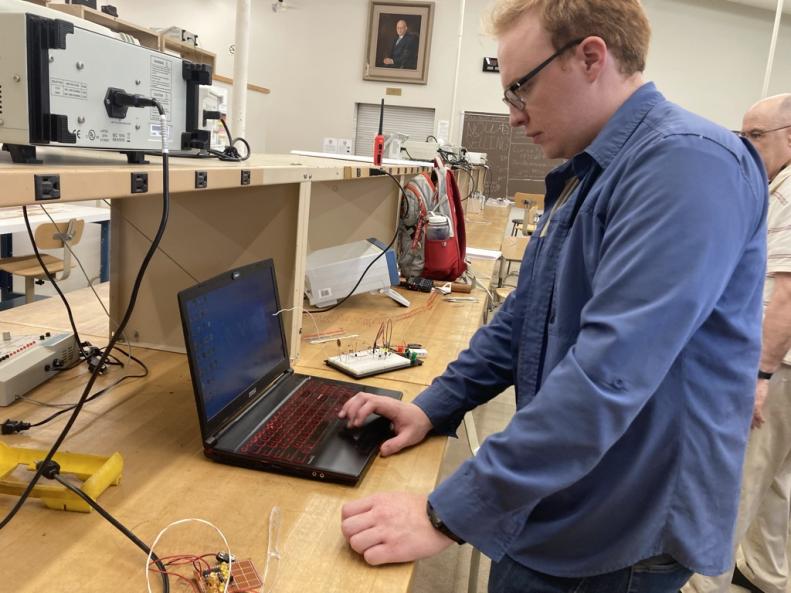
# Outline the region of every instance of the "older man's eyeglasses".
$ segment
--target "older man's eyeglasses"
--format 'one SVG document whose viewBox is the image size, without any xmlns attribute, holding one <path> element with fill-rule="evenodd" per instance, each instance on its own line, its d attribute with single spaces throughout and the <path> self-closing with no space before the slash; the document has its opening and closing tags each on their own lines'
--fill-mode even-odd
<svg viewBox="0 0 791 593">
<path fill-rule="evenodd" d="M 518 91 L 525 86 L 547 66 L 554 60 L 567 50 L 581 43 L 585 38 L 580 38 L 567 43 L 535 68 L 506 88 L 502 99 L 505 104 L 521 111 L 525 109 L 525 103 Z"/>
<path fill-rule="evenodd" d="M 760 140 L 764 136 L 769 133 L 786 129 L 791 128 L 791 124 L 786 125 L 768 130 L 753 129 L 746 131 L 733 130 L 739 136 L 747 139 L 754 142 Z"/>
</svg>

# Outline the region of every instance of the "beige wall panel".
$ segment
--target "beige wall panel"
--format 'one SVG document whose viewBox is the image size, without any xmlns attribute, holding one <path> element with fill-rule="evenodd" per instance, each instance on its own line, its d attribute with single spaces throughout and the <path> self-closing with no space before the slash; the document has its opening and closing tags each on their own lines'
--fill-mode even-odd
<svg viewBox="0 0 791 593">
<path fill-rule="evenodd" d="M 161 247 L 172 259 L 159 252 L 155 255 L 147 272 L 127 332 L 129 339 L 142 345 L 183 352 L 183 338 L 176 297 L 177 292 L 196 283 L 190 276 L 203 281 L 232 268 L 270 257 L 275 260 L 278 285 L 283 307 L 291 307 L 294 274 L 299 185 L 279 185 L 236 190 L 231 192 L 220 190 L 172 196 L 170 217 Z M 160 218 L 162 201 L 149 197 L 114 201 L 112 222 L 111 313 L 118 319 L 127 305 L 137 271 L 150 242 L 124 219 L 129 220 L 153 238 Z M 288 335 L 292 316 L 284 313 L 284 323 Z"/>
</svg>

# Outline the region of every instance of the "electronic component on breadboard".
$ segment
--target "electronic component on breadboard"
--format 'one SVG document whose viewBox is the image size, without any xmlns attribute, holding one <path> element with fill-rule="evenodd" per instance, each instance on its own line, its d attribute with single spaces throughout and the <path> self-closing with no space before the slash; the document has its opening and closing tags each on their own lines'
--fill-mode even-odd
<svg viewBox="0 0 791 593">
<path fill-rule="evenodd" d="M 382 373 L 413 366 L 417 362 L 406 357 L 384 348 L 375 348 L 342 354 L 328 358 L 325 364 L 357 379 Z"/>
<path fill-rule="evenodd" d="M 20 335 L 12 336 L 11 332 L 5 331 L 0 340 L 0 406 L 7 406 L 63 369 L 69 366 L 79 358 L 79 352 L 73 333 L 64 333 L 52 334 L 48 332 L 38 335 Z"/>
<path fill-rule="evenodd" d="M 250 559 L 233 562 L 230 572 L 231 579 L 227 589 L 227 593 L 257 593 L 264 584 Z M 225 593 L 225 583 L 228 577 L 228 564 L 224 562 L 219 562 L 212 568 L 200 571 L 195 570 L 194 581 L 201 593 Z"/>
</svg>

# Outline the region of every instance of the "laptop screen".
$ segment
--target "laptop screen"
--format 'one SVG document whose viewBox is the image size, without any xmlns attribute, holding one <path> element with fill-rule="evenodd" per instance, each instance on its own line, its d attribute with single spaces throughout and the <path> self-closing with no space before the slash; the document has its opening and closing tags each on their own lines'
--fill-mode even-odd
<svg viewBox="0 0 791 593">
<path fill-rule="evenodd" d="M 205 421 L 211 425 L 223 411 L 233 413 L 289 367 L 281 319 L 275 315 L 279 304 L 272 260 L 267 260 L 229 272 L 182 292 L 179 296 L 195 391 L 202 406 Z"/>
</svg>

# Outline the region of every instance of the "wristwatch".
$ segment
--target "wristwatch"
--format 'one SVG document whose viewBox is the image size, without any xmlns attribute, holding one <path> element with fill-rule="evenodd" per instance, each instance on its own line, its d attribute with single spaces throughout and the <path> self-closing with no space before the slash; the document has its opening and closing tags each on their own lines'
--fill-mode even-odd
<svg viewBox="0 0 791 593">
<path fill-rule="evenodd" d="M 769 380 L 773 377 L 773 373 L 763 371 L 759 369 L 757 375 L 758 379 Z"/>
<path fill-rule="evenodd" d="M 434 509 L 429 501 L 427 501 L 427 515 L 432 526 L 441 533 L 457 543 L 457 544 L 461 545 L 465 543 L 465 541 L 453 533 L 437 515 Z"/>
</svg>

